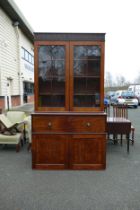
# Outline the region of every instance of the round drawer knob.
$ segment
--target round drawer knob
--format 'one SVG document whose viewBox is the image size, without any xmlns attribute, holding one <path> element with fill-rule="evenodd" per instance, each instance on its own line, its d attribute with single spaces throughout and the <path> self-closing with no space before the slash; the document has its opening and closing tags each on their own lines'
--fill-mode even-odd
<svg viewBox="0 0 140 210">
<path fill-rule="evenodd" d="M 52 127 L 52 123 L 50 121 L 48 124 L 49 129 L 50 128 Z"/>
<path fill-rule="evenodd" d="M 90 121 L 89 123 L 88 121 L 86 124 L 87 127 L 90 127 L 91 125 Z"/>
</svg>

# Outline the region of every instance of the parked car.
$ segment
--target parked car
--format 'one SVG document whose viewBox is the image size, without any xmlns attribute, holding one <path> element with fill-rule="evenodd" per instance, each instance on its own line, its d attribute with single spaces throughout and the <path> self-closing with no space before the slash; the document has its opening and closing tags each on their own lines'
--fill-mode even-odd
<svg viewBox="0 0 140 210">
<path fill-rule="evenodd" d="M 135 95 L 134 92 L 130 91 L 125 91 L 119 90 L 121 91 L 116 91 L 115 95 L 116 96 L 112 97 L 111 102 L 112 106 L 114 104 L 125 104 L 129 106 L 131 106 L 137 108 L 138 106 L 138 100 Z"/>
<path fill-rule="evenodd" d="M 106 98 L 110 99 L 115 95 L 115 91 L 108 91 L 105 96 Z"/>
<path fill-rule="evenodd" d="M 120 104 L 124 103 L 122 101 L 122 93 L 125 91 L 121 90 L 117 90 L 119 91 L 116 91 L 112 97 L 110 99 L 110 104 L 112 105 L 117 104 L 121 103 Z"/>
<path fill-rule="evenodd" d="M 110 106 L 110 100 L 109 99 L 105 97 L 104 100 L 104 105 L 108 106 L 109 104 Z"/>
<path fill-rule="evenodd" d="M 124 92 L 122 94 L 122 99 L 125 101 L 123 103 L 129 106 L 133 106 L 133 107 L 137 108 L 139 103 L 137 98 L 134 93 L 135 92 L 129 91 Z"/>
<path fill-rule="evenodd" d="M 128 87 L 128 91 L 130 91 L 134 92 L 134 93 L 138 100 L 140 106 L 140 85 L 136 84 L 138 85 L 131 85 Z"/>
</svg>

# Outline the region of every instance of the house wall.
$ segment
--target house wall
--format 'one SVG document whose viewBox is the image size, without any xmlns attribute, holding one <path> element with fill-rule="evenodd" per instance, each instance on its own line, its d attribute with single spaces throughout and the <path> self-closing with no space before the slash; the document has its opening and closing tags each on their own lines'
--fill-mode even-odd
<svg viewBox="0 0 140 210">
<path fill-rule="evenodd" d="M 1 73 L 0 80 L 0 92 L 1 96 L 6 96 L 7 94 L 7 78 L 10 78 L 11 80 L 11 94 L 14 95 L 19 95 L 19 87 L 18 68 L 18 58 L 17 39 L 16 35 L 13 25 L 12 27 L 12 22 L 11 20 L 4 11 L 0 8 L 0 67 Z"/>
<path fill-rule="evenodd" d="M 33 83 L 34 81 L 34 66 L 23 59 L 22 56 L 21 51 L 22 47 L 24 48 L 33 55 L 34 55 L 32 42 L 26 37 L 20 29 L 20 26 L 13 26 L 13 22 L 5 12 L 0 7 L 0 106 L 5 106 L 2 108 L 7 108 L 8 106 L 12 107 L 13 106 L 19 105 L 24 103 L 23 98 L 24 91 L 23 86 L 24 81 Z M 7 100 L 7 99 L 7 95 L 9 98 L 9 106 Z M 31 102 L 33 101 L 32 99 Z"/>
</svg>

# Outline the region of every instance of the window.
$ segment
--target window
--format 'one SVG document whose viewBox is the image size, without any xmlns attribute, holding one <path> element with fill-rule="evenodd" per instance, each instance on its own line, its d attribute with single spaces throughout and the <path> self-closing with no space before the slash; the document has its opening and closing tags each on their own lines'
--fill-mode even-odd
<svg viewBox="0 0 140 210">
<path fill-rule="evenodd" d="M 25 51 L 25 60 L 28 61 L 29 59 L 29 55 L 27 51 Z"/>
<path fill-rule="evenodd" d="M 34 65 L 34 56 L 25 49 L 22 47 L 21 50 L 21 55 L 22 59 L 26 60 L 28 62 L 33 65 Z"/>
<path fill-rule="evenodd" d="M 34 92 L 34 84 L 29 82 L 25 82 L 23 83 L 24 89 L 24 94 L 33 94 Z"/>
</svg>

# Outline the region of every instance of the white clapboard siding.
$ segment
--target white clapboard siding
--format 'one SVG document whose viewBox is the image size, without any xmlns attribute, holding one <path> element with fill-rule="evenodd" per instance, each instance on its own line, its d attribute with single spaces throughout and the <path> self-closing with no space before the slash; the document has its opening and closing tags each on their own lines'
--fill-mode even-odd
<svg viewBox="0 0 140 210">
<path fill-rule="evenodd" d="M 19 38 L 17 35 L 16 29 L 13 25 L 12 21 L 6 13 L 0 8 L 0 96 L 4 96 L 6 95 L 7 87 L 6 89 L 7 82 L 7 78 L 11 78 L 12 89 L 11 90 L 11 95 L 20 95 L 21 92 L 23 93 L 23 89 L 22 92 L 20 89 L 21 87 L 19 81 L 19 76 L 20 78 L 19 72 L 21 73 L 22 71 L 22 83 L 24 80 L 27 81 L 33 82 L 34 80 L 34 72 L 30 71 L 26 68 L 25 69 L 25 65 L 26 61 L 28 65 L 31 65 L 31 68 L 34 70 L 34 66 L 23 59 L 21 57 L 21 47 L 23 47 L 29 52 L 33 55 L 34 55 L 33 48 L 33 44 L 23 33 L 19 28 Z"/>
<path fill-rule="evenodd" d="M 15 28 L 13 27 L 11 19 L 10 19 L 4 11 L 0 8 L 0 32 L 1 36 L 0 38 L 1 44 L 0 42 L 1 54 L 1 64 L 0 62 L 1 70 L 1 95 L 6 95 L 6 82 L 8 77 L 12 78 L 12 87 L 11 94 L 13 95 L 17 95 L 19 94 L 19 90 L 18 71 L 18 65 L 19 67 L 18 60 L 18 54 L 17 41 L 17 37 L 15 32 Z"/>
</svg>

